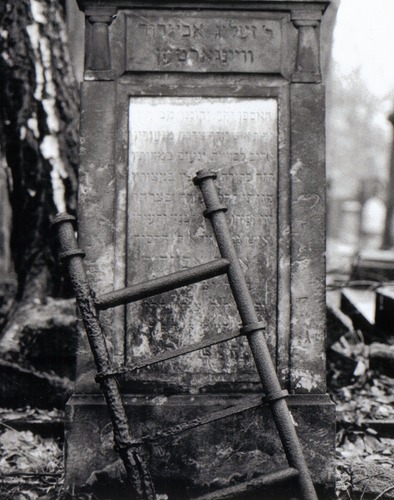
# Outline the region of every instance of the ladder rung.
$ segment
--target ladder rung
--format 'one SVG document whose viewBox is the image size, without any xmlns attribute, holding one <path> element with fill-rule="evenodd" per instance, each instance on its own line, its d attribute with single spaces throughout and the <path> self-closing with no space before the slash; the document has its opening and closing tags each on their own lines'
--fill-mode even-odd
<svg viewBox="0 0 394 500">
<path fill-rule="evenodd" d="M 190 345 L 169 351 L 163 352 L 151 357 L 130 365 L 126 365 L 123 371 L 123 373 L 133 372 L 139 369 L 143 368 L 162 362 L 205 348 L 243 336 L 238 330 L 237 332 L 220 336 L 212 337 Z"/>
<path fill-rule="evenodd" d="M 231 406 L 222 410 L 217 411 L 177 425 L 167 429 L 157 431 L 152 434 L 144 435 L 131 441 L 131 445 L 136 446 L 155 441 L 160 439 L 172 437 L 197 427 L 211 423 L 242 412 L 256 408 L 264 404 L 264 399 L 262 395 L 256 397 L 250 398 L 240 404 Z"/>
<path fill-rule="evenodd" d="M 130 303 L 162 293 L 218 276 L 226 273 L 230 262 L 226 259 L 217 259 L 210 262 L 154 279 L 101 295 L 95 299 L 95 304 L 98 310 L 103 310 L 120 305 Z"/>
<path fill-rule="evenodd" d="M 212 492 L 194 499 L 195 500 L 229 500 L 240 494 L 247 494 L 259 491 L 261 489 L 271 487 L 282 483 L 286 483 L 299 477 L 299 472 L 293 468 L 287 468 L 260 476 L 247 482 Z"/>
</svg>

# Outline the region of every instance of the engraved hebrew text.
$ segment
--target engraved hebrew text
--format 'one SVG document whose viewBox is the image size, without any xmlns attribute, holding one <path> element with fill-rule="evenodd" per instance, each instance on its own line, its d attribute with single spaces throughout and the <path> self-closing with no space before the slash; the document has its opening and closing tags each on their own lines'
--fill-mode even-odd
<svg viewBox="0 0 394 500">
<path fill-rule="evenodd" d="M 192 15 L 186 12 L 177 17 L 171 12 L 165 12 L 161 15 L 147 11 L 135 11 L 127 16 L 127 70 L 207 72 L 212 71 L 225 72 L 230 71 L 280 73 L 281 67 L 281 55 L 282 34 L 281 21 L 277 19 L 260 19 L 252 14 L 244 13 L 235 19 L 213 12 L 206 14 L 202 12 Z"/>
<path fill-rule="evenodd" d="M 226 98 L 154 98 L 143 97 L 130 99 L 129 124 L 129 136 L 127 281 L 132 284 L 207 262 L 220 256 L 209 223 L 203 216 L 204 207 L 200 192 L 191 181 L 198 170 L 208 168 L 218 172 L 217 185 L 223 202 L 228 208 L 227 216 L 237 250 L 259 312 L 269 321 L 271 342 L 275 342 L 277 259 L 277 123 L 277 103 L 276 99 Z M 155 354 L 165 349 L 176 348 L 198 341 L 208 336 L 238 330 L 240 322 L 226 278 L 219 277 L 208 282 L 198 284 L 183 290 L 164 294 L 131 306 L 128 311 L 127 338 L 129 359 Z M 238 340 L 235 347 L 228 344 L 213 348 L 219 354 L 211 357 L 211 371 L 219 378 L 232 369 L 222 364 L 225 357 L 219 355 L 222 349 L 230 350 L 229 356 L 236 362 L 240 372 L 249 373 L 254 367 Z M 180 369 L 186 373 L 204 372 L 205 357 L 201 351 L 169 363 L 173 370 Z"/>
</svg>

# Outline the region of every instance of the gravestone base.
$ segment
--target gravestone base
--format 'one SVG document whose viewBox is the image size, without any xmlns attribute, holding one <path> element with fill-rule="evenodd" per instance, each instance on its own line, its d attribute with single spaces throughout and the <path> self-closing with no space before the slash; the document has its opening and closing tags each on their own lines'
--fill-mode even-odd
<svg viewBox="0 0 394 500">
<path fill-rule="evenodd" d="M 288 466 L 286 458 L 268 406 L 264 405 L 208 424 L 203 425 L 178 435 L 174 438 L 163 438 L 147 445 L 148 462 L 158 493 L 166 493 L 171 498 L 179 500 L 239 483 Z M 107 408 L 101 396 L 76 394 L 70 400 L 67 406 L 66 435 L 66 468 L 65 487 L 76 494 L 94 471 L 103 469 L 119 458 L 113 450 L 112 426 L 109 421 Z M 288 402 L 312 477 L 322 498 L 327 499 L 334 498 L 335 471 L 334 458 L 335 426 L 335 407 L 327 395 L 290 395 Z M 133 437 L 169 428 L 178 424 L 240 403 L 248 397 L 243 394 L 224 394 L 155 396 L 127 394 L 124 399 Z"/>
</svg>

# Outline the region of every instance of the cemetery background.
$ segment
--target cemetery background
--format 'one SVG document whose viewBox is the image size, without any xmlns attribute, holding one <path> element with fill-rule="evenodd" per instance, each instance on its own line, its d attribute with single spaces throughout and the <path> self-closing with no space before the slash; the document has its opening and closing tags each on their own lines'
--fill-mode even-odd
<svg viewBox="0 0 394 500">
<path fill-rule="evenodd" d="M 6 200 L 5 180 L 10 180 L 10 168 L 13 173 L 11 204 L 2 203 L 1 243 L 3 348 L 2 371 L 2 402 L 16 410 L 3 412 L 2 463 L 10 475 L 5 478 L 4 487 L 10 494 L 41 495 L 46 489 L 54 494 L 59 489 L 61 454 L 55 445 L 29 433 L 36 426 L 52 430 L 61 424 L 61 412 L 53 411 L 53 407 L 61 408 L 71 389 L 72 365 L 75 348 L 74 315 L 66 280 L 57 267 L 47 226 L 51 215 L 66 207 L 73 213 L 77 165 L 77 91 L 64 50 L 65 33 L 56 2 L 22 2 L 17 10 L 7 1 L 2 12 L 2 48 L 8 56 L 2 58 L 5 74 L 14 79 L 2 91 L 9 105 L 2 108 L 2 200 Z M 382 222 L 372 227 L 361 217 L 369 199 L 385 201 L 390 153 L 391 126 L 384 123 L 382 116 L 388 114 L 394 95 L 391 90 L 379 95 L 371 93 L 357 69 L 347 78 L 335 79 L 327 58 L 328 92 L 328 123 L 329 223 L 328 271 L 335 271 L 329 286 L 337 289 L 338 277 L 346 280 L 354 257 L 361 246 L 381 247 Z M 393 483 L 390 474 L 392 441 L 379 437 L 373 427 L 368 428 L 361 422 L 370 416 L 392 418 L 393 380 L 380 368 L 377 373 L 368 370 L 370 350 L 350 325 L 346 333 L 336 325 L 334 330 L 347 334 L 340 350 L 348 365 L 338 366 L 338 356 L 332 358 L 329 373 L 334 397 L 339 405 L 338 460 L 338 491 L 341 496 L 348 490 L 354 499 L 362 495 L 367 498 L 371 472 L 378 482 L 370 498 L 375 498 Z M 26 54 L 41 61 L 46 81 L 32 86 L 37 66 L 26 67 Z M 45 34 L 53 49 L 53 60 L 44 57 L 49 42 L 38 43 L 36 36 Z M 17 411 L 26 402 L 37 408 L 47 407 L 49 411 L 37 410 Z M 50 372 L 42 376 L 42 366 L 50 367 Z M 63 345 L 65 334 L 73 340 Z M 61 357 L 53 357 L 53 351 L 63 353 Z M 381 210 L 382 204 L 377 201 L 375 210 Z M 325 36 L 329 39 L 332 31 L 328 28 Z M 371 465 L 380 464 L 378 473 Z M 26 18 L 31 29 L 25 31 Z M 54 345 L 48 345 L 49 338 L 54 339 Z M 52 297 L 63 297 L 55 302 Z M 17 98 L 24 95 L 22 103 Z"/>
</svg>

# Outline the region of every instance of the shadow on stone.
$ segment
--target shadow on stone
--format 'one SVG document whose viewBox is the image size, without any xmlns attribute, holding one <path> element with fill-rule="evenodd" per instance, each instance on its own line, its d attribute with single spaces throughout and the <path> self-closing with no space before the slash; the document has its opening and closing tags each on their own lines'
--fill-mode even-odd
<svg viewBox="0 0 394 500">
<path fill-rule="evenodd" d="M 3 407 L 16 408 L 31 406 L 39 408 L 63 408 L 73 389 L 73 385 L 68 379 L 52 374 L 38 372 L 32 369 L 24 368 L 15 363 L 9 362 L 4 360 L 0 360 L 0 394 Z"/>
</svg>

